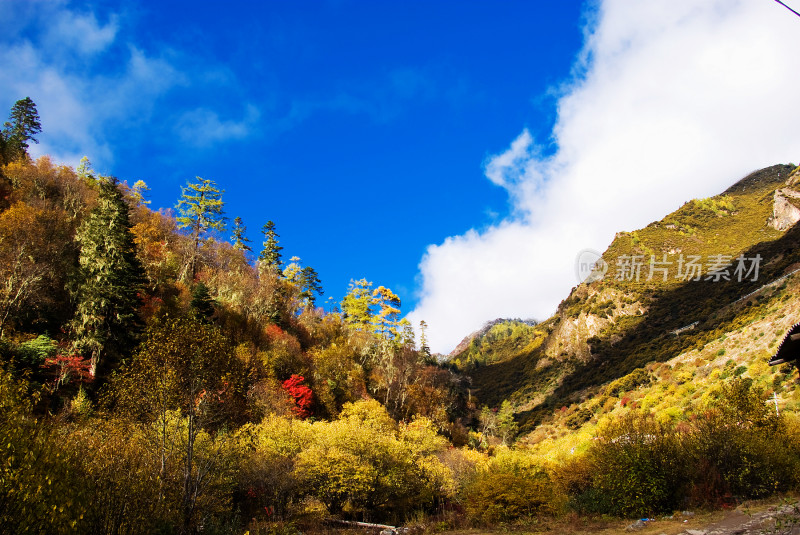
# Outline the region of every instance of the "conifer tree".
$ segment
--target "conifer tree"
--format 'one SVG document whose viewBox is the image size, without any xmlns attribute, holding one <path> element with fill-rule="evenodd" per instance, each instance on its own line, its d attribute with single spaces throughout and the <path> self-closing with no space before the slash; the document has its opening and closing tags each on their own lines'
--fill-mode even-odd
<svg viewBox="0 0 800 535">
<path fill-rule="evenodd" d="M 193 241 L 193 248 L 190 263 L 191 279 L 195 280 L 197 268 L 197 258 L 201 243 L 207 238 L 207 234 L 215 230 L 221 232 L 225 230 L 225 219 L 223 209 L 224 203 L 221 197 L 225 190 L 219 190 L 213 180 L 196 177 L 198 182 L 188 184 L 182 191 L 182 195 L 177 206 L 179 215 L 176 219 L 180 228 L 188 228 Z"/>
<path fill-rule="evenodd" d="M 432 354 L 428 343 L 426 331 L 428 326 L 424 320 L 420 320 L 420 352 L 426 360 L 431 358 Z"/>
<path fill-rule="evenodd" d="M 146 199 L 145 196 L 150 189 L 146 182 L 142 180 L 137 180 L 131 188 L 130 194 L 131 196 L 138 206 L 145 206 L 149 205 L 151 201 Z"/>
<path fill-rule="evenodd" d="M 276 231 L 274 222 L 270 220 L 263 226 L 262 231 L 265 237 L 263 244 L 263 249 L 259 256 L 259 261 L 263 267 L 275 272 L 280 270 L 282 263 L 281 254 L 280 252 L 283 248 L 278 241 L 279 236 Z"/>
<path fill-rule="evenodd" d="M 0 146 L 2 150 L 3 164 L 27 156 L 28 141 L 39 142 L 34 136 L 42 131 L 39 115 L 35 104 L 29 97 L 17 101 L 11 110 L 9 118 L 0 134 Z"/>
<path fill-rule="evenodd" d="M 408 319 L 404 318 L 398 323 L 399 331 L 399 346 L 404 347 L 414 352 L 416 346 L 414 329 L 411 323 Z"/>
<path fill-rule="evenodd" d="M 321 297 L 324 293 L 321 284 L 321 282 L 316 271 L 311 266 L 305 266 L 300 272 L 299 281 L 301 289 L 300 297 L 305 300 L 308 307 L 311 308 L 315 307 L 316 298 L 314 294 Z"/>
<path fill-rule="evenodd" d="M 232 244 L 234 249 L 244 251 L 248 251 L 252 252 L 252 248 L 247 244 L 251 241 L 246 236 L 246 228 L 243 223 L 242 218 L 237 216 L 234 220 L 234 227 L 232 231 L 233 242 Z"/>
<path fill-rule="evenodd" d="M 502 441 L 504 445 L 510 444 L 517 433 L 519 428 L 514 416 L 515 408 L 509 400 L 504 400 L 496 416 L 496 427 L 501 436 Z"/>
<path fill-rule="evenodd" d="M 76 232 L 76 239 L 80 247 L 76 313 L 73 323 L 74 346 L 82 355 L 91 357 L 91 375 L 97 375 L 100 364 L 106 369 L 133 347 L 140 325 L 137 310 L 140 303 L 139 292 L 144 283 L 144 271 L 136 255 L 136 249 L 129 219 L 129 209 L 118 186 L 118 181 L 112 177 L 102 177 L 99 181 L 99 196 L 97 206 Z"/>
<path fill-rule="evenodd" d="M 203 282 L 199 282 L 195 287 L 192 293 L 192 298 L 190 305 L 193 313 L 197 319 L 203 323 L 210 323 L 210 317 L 215 313 L 214 302 L 211 296 L 208 288 Z"/>
</svg>

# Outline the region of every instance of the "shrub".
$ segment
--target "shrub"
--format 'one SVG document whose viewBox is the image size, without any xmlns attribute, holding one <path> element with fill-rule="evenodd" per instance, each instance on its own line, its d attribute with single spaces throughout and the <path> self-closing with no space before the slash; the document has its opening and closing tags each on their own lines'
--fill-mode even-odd
<svg viewBox="0 0 800 535">
<path fill-rule="evenodd" d="M 56 355 L 57 349 L 55 341 L 46 335 L 40 335 L 32 340 L 19 344 L 16 350 L 17 356 L 27 365 L 33 367 L 38 367 L 42 365 L 47 358 L 51 358 Z"/>
<path fill-rule="evenodd" d="M 532 457 L 524 452 L 502 448 L 497 455 L 473 480 L 464 491 L 466 513 L 472 521 L 483 524 L 491 524 L 511 521 L 524 517 L 554 514 L 560 507 L 562 500 L 555 484 L 546 471 L 534 461 Z"/>
<path fill-rule="evenodd" d="M 451 471 L 439 461 L 437 454 L 444 450 L 445 441 L 436 435 L 433 424 L 423 417 L 399 429 L 384 407 L 374 400 L 345 404 L 339 420 L 332 422 L 315 422 L 311 427 L 310 444 L 297 455 L 295 474 L 305 489 L 323 503 L 331 514 L 339 514 L 346 508 L 381 521 L 400 521 L 413 511 L 429 509 L 453 493 L 455 485 Z"/>
<path fill-rule="evenodd" d="M 688 444 L 692 462 L 695 466 L 693 482 L 694 489 L 693 498 L 705 505 L 719 505 L 725 497 L 730 495 L 748 498 L 759 498 L 788 489 L 797 482 L 800 459 L 796 435 L 789 432 L 783 418 L 775 414 L 765 402 L 765 396 L 761 390 L 753 387 L 750 379 L 736 378 L 721 387 L 718 398 L 708 411 L 695 420 L 691 438 Z"/>
<path fill-rule="evenodd" d="M 592 482 L 575 501 L 579 506 L 590 498 L 600 500 L 595 511 L 623 516 L 644 515 L 660 512 L 668 512 L 681 506 L 687 472 L 684 460 L 682 438 L 671 426 L 659 422 L 650 414 L 632 412 L 612 422 L 599 434 L 598 441 L 587 451 L 587 461 L 591 467 Z"/>
<path fill-rule="evenodd" d="M 466 495 L 466 510 L 469 517 L 475 521 L 486 524 L 511 521 L 519 518 L 553 513 L 551 484 L 545 473 L 542 472 L 535 477 L 527 477 L 510 473 L 501 473 L 497 474 L 485 473 L 474 482 L 468 489 Z"/>
<path fill-rule="evenodd" d="M 308 446 L 312 433 L 311 424 L 300 420 L 270 416 L 257 425 L 247 424 L 237 431 L 236 438 L 241 456 L 241 462 L 238 472 L 238 484 L 242 511 L 252 518 L 263 515 L 267 510 L 281 520 L 286 518 L 290 505 L 303 496 L 303 489 L 295 473 L 295 467 L 298 455 L 303 448 Z"/>
<path fill-rule="evenodd" d="M 650 384 L 652 377 L 644 368 L 638 368 L 633 371 L 608 385 L 606 389 L 606 394 L 610 396 L 618 396 L 622 393 L 632 390 L 640 386 Z"/>
</svg>

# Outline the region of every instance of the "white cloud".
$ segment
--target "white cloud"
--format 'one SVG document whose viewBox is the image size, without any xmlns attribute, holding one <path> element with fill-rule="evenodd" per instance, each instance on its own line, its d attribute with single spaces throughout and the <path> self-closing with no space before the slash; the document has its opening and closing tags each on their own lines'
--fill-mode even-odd
<svg viewBox="0 0 800 535">
<path fill-rule="evenodd" d="M 559 150 L 544 158 L 526 129 L 507 150 L 485 163 L 486 177 L 509 191 L 514 217 L 481 233 L 474 230 L 429 247 L 420 264 L 422 283 L 419 306 L 411 315 L 412 321 L 427 320 L 431 347 L 438 352 L 449 352 L 465 334 L 496 317 L 548 317 L 576 283 L 573 265 L 576 254 L 587 246 L 603 251 L 617 231 L 635 229 L 661 218 L 690 198 L 715 195 L 752 170 L 777 163 L 796 162 L 800 153 L 800 108 L 794 105 L 800 74 L 796 67 L 796 52 L 800 47 L 800 20 L 773 2 L 669 0 L 641 2 L 602 0 L 574 71 L 580 73 L 558 101 L 558 120 L 553 133 Z"/>
<path fill-rule="evenodd" d="M 118 29 L 118 17 L 113 15 L 106 24 L 102 25 L 98 22 L 94 13 L 77 13 L 62 9 L 57 15 L 53 24 L 47 26 L 46 40 L 49 48 L 54 51 L 69 51 L 78 53 L 84 56 L 91 56 L 103 51 L 114 42 Z"/>
<path fill-rule="evenodd" d="M 201 147 L 205 147 L 217 142 L 244 138 L 249 135 L 257 124 L 260 114 L 257 108 L 252 105 L 247 105 L 245 111 L 245 117 L 240 121 L 221 119 L 215 111 L 205 108 L 200 108 L 186 112 L 178 122 L 176 129 L 181 139 L 186 143 Z"/>
<path fill-rule="evenodd" d="M 124 126 L 145 120 L 149 117 L 155 100 L 183 81 L 183 76 L 165 59 L 150 56 L 134 46 L 119 42 L 119 17 L 112 14 L 106 23 L 100 23 L 94 13 L 71 11 L 63 2 L 38 2 L 38 10 L 30 11 L 26 3 L 11 3 L 9 8 L 20 23 L 32 30 L 23 38 L 21 33 L 6 36 L 8 40 L 0 50 L 0 72 L 8 74 L 0 77 L 0 93 L 6 100 L 9 108 L 16 99 L 30 96 L 37 105 L 44 131 L 39 137 L 41 144 L 30 146 L 33 157 L 48 153 L 57 161 L 75 165 L 83 155 L 88 155 L 99 168 L 108 168 L 113 162 L 114 149 L 106 136 L 111 126 Z M 121 61 L 107 62 L 105 54 L 116 44 L 122 47 Z M 103 64 L 102 72 L 94 67 Z"/>
<path fill-rule="evenodd" d="M 147 50 L 139 43 L 133 41 L 132 29 L 124 26 L 125 16 L 111 13 L 103 23 L 95 12 L 74 10 L 64 1 L 7 2 L 0 11 L 17 22 L 14 28 L 0 21 L 0 29 L 7 29 L 0 42 L 0 91 L 9 109 L 15 100 L 29 95 L 37 105 L 43 127 L 39 145 L 32 145 L 30 151 L 33 157 L 48 153 L 57 161 L 75 165 L 83 155 L 88 155 L 97 169 L 106 173 L 113 164 L 114 153 L 120 150 L 113 138 L 125 136 L 127 144 L 146 130 L 152 135 L 177 133 L 192 145 L 205 145 L 222 140 L 239 139 L 251 134 L 260 114 L 256 107 L 247 105 L 241 122 L 222 117 L 214 106 L 199 106 L 192 111 L 165 116 L 155 112 L 162 99 L 193 82 L 203 85 L 234 85 L 234 78 L 226 69 L 212 64 L 200 69 L 190 68 L 194 63 L 192 58 L 170 49 Z"/>
</svg>

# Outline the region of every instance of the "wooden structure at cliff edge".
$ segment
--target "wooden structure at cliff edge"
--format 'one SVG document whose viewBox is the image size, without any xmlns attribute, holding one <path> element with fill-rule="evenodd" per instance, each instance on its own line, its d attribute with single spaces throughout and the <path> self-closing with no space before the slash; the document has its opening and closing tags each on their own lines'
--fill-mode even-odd
<svg viewBox="0 0 800 535">
<path fill-rule="evenodd" d="M 800 368 L 800 323 L 797 323 L 788 331 L 775 354 L 768 363 L 770 365 L 778 365 L 786 363 L 793 365 Z"/>
</svg>

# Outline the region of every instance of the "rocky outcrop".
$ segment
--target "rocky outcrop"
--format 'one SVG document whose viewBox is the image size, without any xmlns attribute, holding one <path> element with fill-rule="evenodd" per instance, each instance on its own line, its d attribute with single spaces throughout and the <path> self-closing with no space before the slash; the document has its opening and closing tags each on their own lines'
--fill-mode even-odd
<svg viewBox="0 0 800 535">
<path fill-rule="evenodd" d="M 800 208 L 796 205 L 800 203 L 800 192 L 786 188 L 775 190 L 774 196 L 773 209 L 773 213 L 768 224 L 777 230 L 782 231 L 787 230 L 796 224 L 800 219 Z"/>
</svg>

